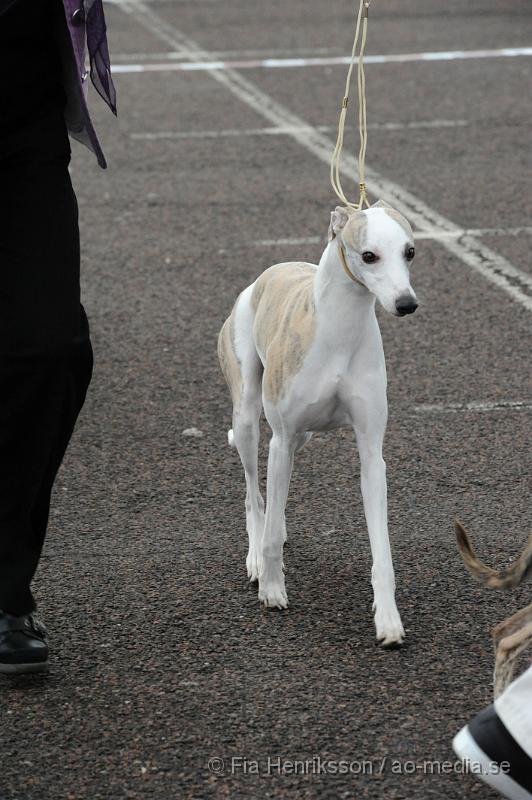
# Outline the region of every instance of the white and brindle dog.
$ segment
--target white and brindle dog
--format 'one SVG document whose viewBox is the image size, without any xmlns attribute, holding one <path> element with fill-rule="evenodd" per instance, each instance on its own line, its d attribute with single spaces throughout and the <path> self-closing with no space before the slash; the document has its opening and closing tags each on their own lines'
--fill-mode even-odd
<svg viewBox="0 0 532 800">
<path fill-rule="evenodd" d="M 233 404 L 233 425 L 228 442 L 237 448 L 245 471 L 247 532 L 249 537 L 248 577 L 259 582 L 258 598 L 265 606 L 284 608 L 288 605 L 283 566 L 283 544 L 286 539 L 285 510 L 294 455 L 315 432 L 347 426 L 354 428 L 361 462 L 361 488 L 373 559 L 372 578 L 377 639 L 385 646 L 400 645 L 405 635 L 395 599 L 395 581 L 387 525 L 387 485 L 382 449 L 387 419 L 386 370 L 381 336 L 375 312 L 376 298 L 391 315 L 403 316 L 417 309 L 416 297 L 410 283 L 409 265 L 414 256 L 413 234 L 407 219 L 380 201 L 365 211 L 353 211 L 341 206 L 331 213 L 329 241 L 318 265 L 293 261 L 270 267 L 239 295 L 231 314 L 221 329 L 218 344 L 220 363 L 231 392 Z M 258 482 L 259 419 L 262 407 L 273 434 L 269 446 L 266 511 Z"/>
</svg>

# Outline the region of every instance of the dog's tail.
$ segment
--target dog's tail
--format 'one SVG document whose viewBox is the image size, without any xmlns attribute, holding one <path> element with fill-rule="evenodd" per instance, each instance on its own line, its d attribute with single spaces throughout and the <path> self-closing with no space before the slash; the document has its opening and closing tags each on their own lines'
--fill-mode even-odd
<svg viewBox="0 0 532 800">
<path fill-rule="evenodd" d="M 520 556 L 508 567 L 499 570 L 495 570 L 486 565 L 477 558 L 469 534 L 459 520 L 455 520 L 454 527 L 459 551 L 467 568 L 475 578 L 491 588 L 509 589 L 516 586 L 528 576 L 532 576 L 532 533 L 529 537 L 528 542 Z"/>
<path fill-rule="evenodd" d="M 233 429 L 230 429 L 227 434 L 228 438 L 228 443 L 231 448 L 235 448 L 236 446 L 235 442 L 234 437 Z"/>
</svg>

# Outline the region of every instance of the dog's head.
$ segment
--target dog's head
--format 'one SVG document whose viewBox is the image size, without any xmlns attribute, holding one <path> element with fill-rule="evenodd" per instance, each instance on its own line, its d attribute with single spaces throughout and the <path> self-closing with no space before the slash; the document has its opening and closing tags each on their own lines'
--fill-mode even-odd
<svg viewBox="0 0 532 800">
<path fill-rule="evenodd" d="M 368 209 L 361 211 L 352 211 L 339 205 L 331 214 L 331 221 L 329 229 L 329 240 L 339 238 L 349 270 L 375 295 L 386 311 L 396 316 L 403 316 L 414 312 L 418 305 L 415 293 L 410 283 L 409 267 L 415 253 L 412 230 L 407 220 L 398 212 L 382 201 L 379 201 Z"/>
</svg>

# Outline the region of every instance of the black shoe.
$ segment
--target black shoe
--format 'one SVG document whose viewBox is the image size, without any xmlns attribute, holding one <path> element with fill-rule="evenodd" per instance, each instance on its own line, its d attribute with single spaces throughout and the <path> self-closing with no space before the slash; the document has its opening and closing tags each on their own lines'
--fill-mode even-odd
<svg viewBox="0 0 532 800">
<path fill-rule="evenodd" d="M 46 628 L 31 614 L 18 617 L 0 611 L 0 673 L 23 673 L 44 671 L 47 667 L 48 649 L 46 641 Z"/>
<path fill-rule="evenodd" d="M 490 705 L 480 713 L 453 738 L 453 749 L 467 767 L 469 772 L 482 780 L 510 800 L 532 800 L 532 760 L 514 739 L 499 718 L 493 705 Z"/>
</svg>

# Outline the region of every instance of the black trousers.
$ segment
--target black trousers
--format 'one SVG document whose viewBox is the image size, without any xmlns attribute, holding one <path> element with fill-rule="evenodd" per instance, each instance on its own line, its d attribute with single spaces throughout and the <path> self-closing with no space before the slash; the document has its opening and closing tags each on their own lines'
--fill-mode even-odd
<svg viewBox="0 0 532 800">
<path fill-rule="evenodd" d="M 54 111 L 45 119 L 6 141 L 0 141 L 0 609 L 19 616 L 36 609 L 30 585 L 38 564 L 47 527 L 52 487 L 90 383 L 93 362 L 87 317 L 80 303 L 80 259 L 77 203 L 68 171 L 70 147 L 61 111 Z"/>
</svg>

